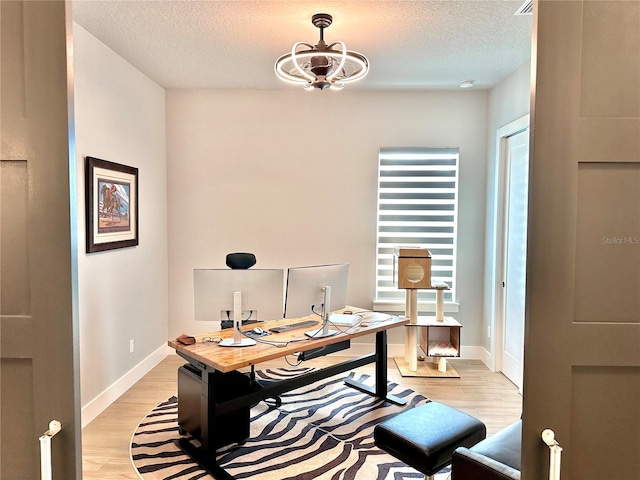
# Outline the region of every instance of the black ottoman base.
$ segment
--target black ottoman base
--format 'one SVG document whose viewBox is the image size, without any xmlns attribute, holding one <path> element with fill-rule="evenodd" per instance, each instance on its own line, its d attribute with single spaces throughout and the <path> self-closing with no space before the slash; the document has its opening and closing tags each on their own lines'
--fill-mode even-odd
<svg viewBox="0 0 640 480">
<path fill-rule="evenodd" d="M 486 427 L 481 421 L 460 411 L 436 402 L 430 402 L 418 407 L 404 411 L 392 418 L 376 426 L 374 430 L 374 440 L 376 445 L 427 476 L 432 476 L 450 463 L 454 450 L 460 446 L 471 447 L 486 437 Z"/>
</svg>

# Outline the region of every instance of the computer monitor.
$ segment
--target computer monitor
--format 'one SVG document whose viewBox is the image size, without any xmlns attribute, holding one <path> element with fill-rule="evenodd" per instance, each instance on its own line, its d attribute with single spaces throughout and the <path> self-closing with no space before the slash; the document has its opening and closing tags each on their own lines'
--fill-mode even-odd
<svg viewBox="0 0 640 480">
<path fill-rule="evenodd" d="M 234 338 L 221 341 L 220 346 L 247 346 L 255 344 L 254 340 L 244 337 L 240 332 L 241 321 L 254 320 L 262 321 L 282 318 L 283 306 L 283 270 L 279 269 L 194 269 L 194 285 L 195 321 L 213 321 L 234 320 Z"/>
<path fill-rule="evenodd" d="M 346 305 L 349 263 L 288 268 L 284 317 L 290 318 L 304 317 L 315 313 L 321 315 L 323 322 L 323 328 L 319 331 L 305 332 L 308 336 L 316 338 L 336 334 L 337 331 L 329 330 L 328 324 L 329 313 L 334 310 L 343 309 Z"/>
</svg>

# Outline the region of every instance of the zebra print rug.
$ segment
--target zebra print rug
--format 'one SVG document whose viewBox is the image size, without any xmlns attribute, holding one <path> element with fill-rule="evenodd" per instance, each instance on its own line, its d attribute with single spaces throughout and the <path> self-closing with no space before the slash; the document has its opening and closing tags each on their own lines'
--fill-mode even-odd
<svg viewBox="0 0 640 480">
<path fill-rule="evenodd" d="M 251 437 L 244 445 L 231 447 L 219 454 L 219 463 L 237 479 L 262 480 L 388 480 L 421 479 L 423 475 L 374 446 L 373 431 L 375 425 L 406 408 L 411 408 L 430 401 L 425 397 L 395 383 L 388 384 L 391 394 L 407 399 L 407 406 L 401 407 L 362 393 L 344 385 L 345 375 L 339 375 L 281 395 L 282 405 L 277 408 L 269 407 L 263 401 L 251 409 Z M 133 464 L 141 478 L 145 480 L 209 480 L 213 478 L 175 445 L 174 440 L 180 438 L 177 422 L 177 397 L 172 397 L 152 410 L 142 421 L 132 436 L 130 452 Z M 297 369 L 277 369 L 256 372 L 259 378 L 272 379 L 287 378 L 310 370 L 305 368 Z M 351 372 L 348 376 L 373 385 L 373 379 L 366 375 Z M 434 476 L 436 480 L 449 480 L 449 467 Z"/>
</svg>

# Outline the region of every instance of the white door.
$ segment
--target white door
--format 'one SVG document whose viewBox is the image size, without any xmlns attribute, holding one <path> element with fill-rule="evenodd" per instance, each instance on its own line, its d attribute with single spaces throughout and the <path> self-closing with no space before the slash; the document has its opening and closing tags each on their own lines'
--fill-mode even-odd
<svg viewBox="0 0 640 480">
<path fill-rule="evenodd" d="M 528 200 L 529 130 L 527 129 L 505 139 L 507 144 L 506 153 L 507 181 L 505 240 L 505 249 L 503 291 L 504 306 L 503 311 L 502 373 L 522 390 L 524 327 L 525 310 L 527 215 Z"/>
</svg>

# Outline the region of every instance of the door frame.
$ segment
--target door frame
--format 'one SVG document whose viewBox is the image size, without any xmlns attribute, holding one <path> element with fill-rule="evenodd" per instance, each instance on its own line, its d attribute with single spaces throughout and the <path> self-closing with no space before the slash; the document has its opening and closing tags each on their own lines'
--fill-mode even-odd
<svg viewBox="0 0 640 480">
<path fill-rule="evenodd" d="M 506 208 L 508 189 L 508 165 L 506 151 L 508 137 L 530 128 L 530 114 L 527 114 L 501 127 L 496 130 L 496 157 L 494 202 L 494 229 L 493 236 L 495 240 L 493 252 L 493 265 L 491 273 L 490 292 L 491 306 L 488 326 L 489 330 L 491 355 L 489 368 L 493 371 L 501 371 L 503 363 L 502 346 L 504 339 L 504 291 L 502 284 L 505 269 L 507 208 Z"/>
</svg>

